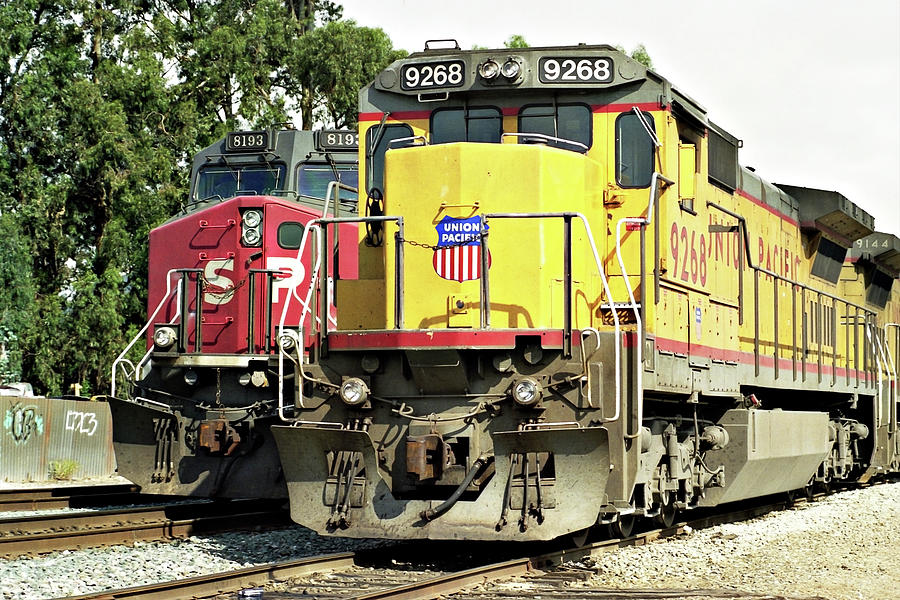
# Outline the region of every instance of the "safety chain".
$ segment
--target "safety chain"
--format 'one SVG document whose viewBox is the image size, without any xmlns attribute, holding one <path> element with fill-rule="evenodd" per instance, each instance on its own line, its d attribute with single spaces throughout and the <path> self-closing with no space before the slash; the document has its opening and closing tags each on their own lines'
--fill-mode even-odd
<svg viewBox="0 0 900 600">
<path fill-rule="evenodd" d="M 456 247 L 461 247 L 467 245 L 471 242 L 480 239 L 480 233 L 463 239 L 462 241 L 442 246 L 433 245 L 416 241 L 403 238 L 398 238 L 398 243 L 405 243 L 413 246 L 436 251 L 440 249 L 444 249 Z"/>
</svg>

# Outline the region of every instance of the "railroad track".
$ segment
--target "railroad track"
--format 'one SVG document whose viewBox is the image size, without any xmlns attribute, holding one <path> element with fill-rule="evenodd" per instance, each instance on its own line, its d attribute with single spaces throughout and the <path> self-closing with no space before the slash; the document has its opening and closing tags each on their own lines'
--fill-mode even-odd
<svg viewBox="0 0 900 600">
<path fill-rule="evenodd" d="M 236 500 L 224 503 L 202 502 L 134 507 L 86 512 L 78 512 L 0 519 L 0 557 L 9 558 L 25 555 L 34 555 L 57 551 L 183 537 L 201 533 L 210 533 L 236 529 L 236 523 L 242 528 L 290 525 L 289 515 L 275 503 L 256 500 Z"/>
<path fill-rule="evenodd" d="M 30 489 L 0 490 L 0 512 L 5 512 L 60 509 L 134 502 L 139 498 L 137 485 L 107 485 Z"/>
<path fill-rule="evenodd" d="M 432 567 L 424 568 L 414 560 L 408 565 L 385 562 L 385 557 L 394 553 L 382 548 L 376 552 L 345 553 L 271 564 L 187 579 L 67 598 L 66 600 L 139 600 L 211 598 L 233 600 L 239 590 L 265 585 L 264 599 L 303 598 L 307 599 L 408 600 L 448 596 L 474 586 L 474 595 L 461 594 L 458 598 L 518 597 L 514 592 L 500 590 L 494 596 L 489 584 L 498 580 L 527 576 L 529 588 L 542 589 L 543 598 L 565 597 L 565 583 L 574 579 L 587 579 L 590 571 L 559 567 L 563 564 L 633 545 L 641 545 L 696 529 L 756 517 L 785 507 L 786 502 L 780 501 L 763 505 L 744 507 L 725 514 L 708 514 L 671 528 L 646 531 L 625 539 L 605 540 L 579 547 L 559 547 L 536 555 L 493 562 L 485 557 L 465 557 L 461 562 L 482 563 L 459 570 L 436 572 Z M 684 596 L 685 590 L 642 590 L 642 595 L 633 595 L 621 590 L 592 590 L 591 598 L 676 598 Z M 724 590 L 706 590 L 697 597 L 724 598 L 751 598 L 755 596 Z M 447 552 L 435 552 L 434 548 L 425 549 L 421 544 L 409 544 L 404 553 L 411 556 L 438 555 Z M 551 592 L 555 589 L 564 595 L 555 597 Z"/>
</svg>

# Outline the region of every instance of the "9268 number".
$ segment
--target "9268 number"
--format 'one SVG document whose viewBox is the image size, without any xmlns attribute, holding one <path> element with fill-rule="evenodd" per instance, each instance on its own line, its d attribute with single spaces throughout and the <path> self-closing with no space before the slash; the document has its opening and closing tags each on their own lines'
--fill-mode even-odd
<svg viewBox="0 0 900 600">
<path fill-rule="evenodd" d="M 609 83 L 614 79 L 613 62 L 611 58 L 545 57 L 540 59 L 539 66 L 539 73 L 540 81 L 544 83 Z"/>
<path fill-rule="evenodd" d="M 413 90 L 446 87 L 458 87 L 463 85 L 465 77 L 464 72 L 464 63 L 460 61 L 451 61 L 447 62 L 410 64 L 403 67 L 401 71 L 401 87 L 406 90 Z"/>
</svg>

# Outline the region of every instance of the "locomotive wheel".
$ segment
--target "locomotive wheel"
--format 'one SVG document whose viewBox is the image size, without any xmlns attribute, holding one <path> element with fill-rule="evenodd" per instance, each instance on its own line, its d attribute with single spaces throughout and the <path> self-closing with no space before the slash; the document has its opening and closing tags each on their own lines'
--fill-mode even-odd
<svg viewBox="0 0 900 600">
<path fill-rule="evenodd" d="M 674 505 L 668 504 L 661 507 L 659 514 L 655 518 L 656 522 L 664 528 L 671 528 L 674 524 L 677 511 Z"/>
<path fill-rule="evenodd" d="M 659 507 L 659 512 L 654 518 L 655 522 L 665 528 L 669 528 L 673 526 L 677 510 L 674 503 L 674 494 L 673 494 L 667 492 L 662 494 Z"/>
<path fill-rule="evenodd" d="M 812 501 L 814 496 L 815 489 L 814 488 L 814 478 L 812 478 L 803 489 L 807 501 Z"/>
<path fill-rule="evenodd" d="M 615 521 L 607 525 L 609 536 L 611 538 L 618 538 L 623 539 L 628 537 L 633 533 L 635 522 L 635 518 L 633 514 L 625 515 L 620 514 Z"/>
<path fill-rule="evenodd" d="M 790 490 L 785 493 L 785 498 L 787 506 L 792 506 L 795 504 L 797 497 L 797 490 Z"/>
<path fill-rule="evenodd" d="M 587 543 L 591 530 L 591 528 L 586 528 L 581 530 L 573 532 L 568 535 L 569 540 L 576 548 L 580 548 L 584 547 Z"/>
</svg>

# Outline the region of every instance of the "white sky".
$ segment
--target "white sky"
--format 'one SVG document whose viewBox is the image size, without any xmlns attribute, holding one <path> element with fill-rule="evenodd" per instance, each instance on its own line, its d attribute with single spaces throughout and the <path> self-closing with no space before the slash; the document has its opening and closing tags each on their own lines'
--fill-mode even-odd
<svg viewBox="0 0 900 600">
<path fill-rule="evenodd" d="M 513 34 L 521 34 L 531 46 L 587 44 L 621 45 L 630 52 L 640 42 L 646 46 L 656 71 L 706 108 L 711 119 L 744 142 L 740 155 L 741 164 L 753 167 L 767 181 L 839 191 L 875 217 L 876 229 L 900 235 L 900 1 L 896 0 L 640 0 L 336 0 L 344 6 L 344 16 L 364 26 L 383 28 L 397 48 L 420 51 L 428 39 L 455 38 L 464 50 L 476 45 L 496 48 Z"/>
</svg>

